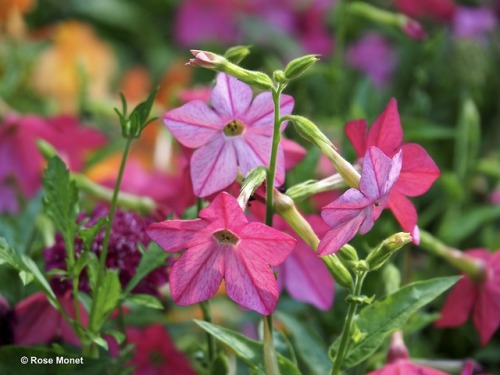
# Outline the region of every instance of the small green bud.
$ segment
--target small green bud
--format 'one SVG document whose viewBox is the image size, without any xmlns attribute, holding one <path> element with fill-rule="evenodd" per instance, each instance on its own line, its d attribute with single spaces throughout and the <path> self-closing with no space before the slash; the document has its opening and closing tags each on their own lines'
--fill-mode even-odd
<svg viewBox="0 0 500 375">
<path fill-rule="evenodd" d="M 250 54 L 250 46 L 233 46 L 235 47 L 231 47 L 225 51 L 224 56 L 228 61 L 235 64 L 239 64 L 244 58 Z"/>
<path fill-rule="evenodd" d="M 307 55 L 293 60 L 287 65 L 285 69 L 284 74 L 287 80 L 291 80 L 296 78 L 301 75 L 315 63 L 319 60 L 317 55 L 313 54 L 311 55 Z"/>
<path fill-rule="evenodd" d="M 265 181 L 267 174 L 266 168 L 262 166 L 258 166 L 250 171 L 248 175 L 244 180 L 242 187 L 241 186 L 240 194 L 237 200 L 240 206 L 243 210 L 245 209 L 249 199 L 254 193 L 257 188 Z"/>
<path fill-rule="evenodd" d="M 359 272 L 367 272 L 369 269 L 368 262 L 367 264 L 366 260 L 360 260 L 358 261 L 353 263 L 352 267 L 354 271 Z"/>
<path fill-rule="evenodd" d="M 281 70 L 277 70 L 273 72 L 273 77 L 274 81 L 279 83 L 286 84 L 288 81 L 283 71 Z"/>
<path fill-rule="evenodd" d="M 354 247 L 348 244 L 346 244 L 336 253 L 337 255 L 344 265 L 350 265 L 353 263 L 351 262 L 356 262 L 359 260 L 358 255 Z"/>
<path fill-rule="evenodd" d="M 367 264 L 368 263 L 370 271 L 376 270 L 386 263 L 392 254 L 408 243 L 412 242 L 412 238 L 410 234 L 405 232 L 401 232 L 394 234 L 383 241 L 370 253 L 366 259 Z"/>
<path fill-rule="evenodd" d="M 335 254 L 331 254 L 326 256 L 320 257 L 333 277 L 337 283 L 341 285 L 349 290 L 353 290 L 354 283 L 351 275 L 347 268 L 346 268 Z"/>
<path fill-rule="evenodd" d="M 287 115 L 282 118 L 293 122 L 298 133 L 307 140 L 317 145 L 321 149 L 320 145 L 327 145 L 333 147 L 333 145 L 323 132 L 311 121 L 305 117 L 296 115 Z"/>
</svg>

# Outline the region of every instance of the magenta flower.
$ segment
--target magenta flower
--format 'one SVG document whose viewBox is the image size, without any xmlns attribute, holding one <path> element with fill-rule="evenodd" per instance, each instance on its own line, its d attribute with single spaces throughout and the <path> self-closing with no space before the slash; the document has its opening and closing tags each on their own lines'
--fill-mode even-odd
<svg viewBox="0 0 500 375">
<path fill-rule="evenodd" d="M 425 193 L 440 175 L 439 169 L 427 152 L 418 144 L 410 143 L 402 144 L 402 129 L 395 99 L 391 99 L 384 111 L 376 120 L 368 132 L 366 129 L 367 125 L 365 120 L 353 120 L 346 124 L 345 131 L 356 152 L 358 158 L 364 155 L 367 149 L 372 146 L 377 147 L 390 157 L 396 154 L 399 150 L 403 150 L 403 156 L 400 176 L 391 192 L 387 205 L 405 231 L 410 233 L 415 243 L 419 244 L 419 232 L 417 224 L 417 213 L 415 207 L 407 197 L 415 197 Z"/>
<path fill-rule="evenodd" d="M 489 32 L 495 28 L 497 21 L 493 10 L 486 7 L 471 8 L 465 7 L 458 7 L 453 20 L 453 32 L 456 37 L 480 40 Z"/>
<path fill-rule="evenodd" d="M 416 18 L 431 18 L 442 21 L 450 21 L 455 11 L 455 7 L 454 0 L 421 0 L 417 1 L 413 0 L 394 0 L 397 9 L 410 16 Z"/>
<path fill-rule="evenodd" d="M 197 149 L 193 154 L 191 160 L 191 175 L 194 191 L 197 196 L 204 197 L 224 189 L 236 180 L 238 168 L 245 177 L 251 169 L 261 165 L 268 166 L 270 157 L 272 139 L 274 108 L 270 92 L 258 94 L 252 102 L 252 88 L 233 77 L 221 73 L 217 77 L 217 82 L 211 94 L 212 108 L 202 101 L 193 101 L 166 113 L 164 120 L 167 127 L 184 146 Z M 282 185 L 285 175 L 284 150 L 280 147 L 278 151 L 278 159 L 276 177 L 276 184 Z M 291 113 L 294 103 L 293 97 L 286 95 L 281 96 L 281 111 L 283 115 Z M 282 129 L 287 125 L 283 124 Z"/>
<path fill-rule="evenodd" d="M 208 207 L 200 212 L 200 219 L 192 220 L 172 220 L 150 225 L 147 231 L 151 238 L 155 241 L 167 252 L 177 252 L 183 249 L 188 249 L 175 263 L 170 273 L 170 287 L 173 300 L 180 305 L 188 305 L 207 300 L 213 296 L 224 278 L 227 293 L 230 298 L 244 307 L 254 310 L 262 314 L 267 315 L 273 312 L 278 300 L 278 289 L 274 274 L 268 265 L 275 266 L 280 265 L 294 249 L 296 241 L 293 237 L 260 223 L 249 223 L 234 197 L 224 192 L 216 197 Z"/>
<path fill-rule="evenodd" d="M 42 292 L 38 292 L 20 301 L 15 307 L 14 312 L 16 319 L 14 326 L 14 343 L 17 345 L 31 345 L 49 343 L 54 340 L 62 339 L 64 342 L 79 346 L 80 344 L 79 340 L 69 324 L 63 317 L 50 303 L 46 297 Z M 70 293 L 66 294 L 58 298 L 63 308 L 71 318 L 75 317 L 74 303 Z M 84 307 L 80 303 L 80 315 L 83 325 L 87 325 L 88 321 L 87 313 Z"/>
<path fill-rule="evenodd" d="M 481 345 L 486 345 L 500 326 L 500 251 L 492 253 L 485 249 L 475 249 L 464 252 L 466 255 L 483 261 L 486 269 L 484 280 L 478 283 L 473 282 L 467 274 L 456 284 L 448 296 L 441 314 L 441 318 L 434 324 L 438 327 L 454 327 L 459 326 L 465 323 L 468 317 L 472 314 L 474 324 L 480 335 Z"/>
<path fill-rule="evenodd" d="M 390 80 L 396 66 L 396 55 L 394 50 L 386 38 L 378 34 L 370 33 L 364 36 L 359 40 L 348 48 L 347 53 L 347 61 L 352 67 L 365 73 L 376 86 L 380 88 L 386 86 Z"/>
<path fill-rule="evenodd" d="M 126 332 L 128 342 L 135 345 L 134 355 L 130 363 L 135 367 L 134 371 L 134 375 L 196 375 L 194 371 L 185 355 L 176 348 L 164 327 L 158 324 L 154 324 L 143 329 L 133 328 L 127 328 Z"/>
<path fill-rule="evenodd" d="M 388 157 L 379 149 L 371 146 L 366 153 L 363 163 L 359 189 L 350 188 L 340 197 L 322 209 L 321 215 L 323 219 L 331 228 L 321 240 L 318 250 L 318 255 L 326 255 L 336 252 L 353 238 L 358 231 L 363 235 L 371 229 L 385 207 L 391 191 L 399 176 L 401 165 L 401 151 L 394 155 L 392 159 Z"/>
</svg>

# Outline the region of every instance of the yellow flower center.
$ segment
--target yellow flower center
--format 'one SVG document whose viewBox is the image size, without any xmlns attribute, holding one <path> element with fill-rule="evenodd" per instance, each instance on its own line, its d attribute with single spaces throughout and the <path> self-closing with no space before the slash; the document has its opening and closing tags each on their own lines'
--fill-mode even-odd
<svg viewBox="0 0 500 375">
<path fill-rule="evenodd" d="M 238 237 L 228 230 L 221 230 L 214 233 L 213 232 L 213 236 L 218 243 L 221 244 L 229 244 L 234 245 L 239 241 Z"/>
<path fill-rule="evenodd" d="M 223 130 L 225 135 L 228 136 L 236 136 L 242 134 L 243 131 L 245 126 L 241 121 L 237 120 L 233 120 L 228 123 L 225 126 Z"/>
</svg>

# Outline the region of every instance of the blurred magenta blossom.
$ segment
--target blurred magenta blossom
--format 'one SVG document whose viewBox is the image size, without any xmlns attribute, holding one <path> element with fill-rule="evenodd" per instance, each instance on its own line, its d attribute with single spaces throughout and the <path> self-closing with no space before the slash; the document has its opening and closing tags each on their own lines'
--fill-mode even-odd
<svg viewBox="0 0 500 375">
<path fill-rule="evenodd" d="M 280 0 L 276 1 L 256 0 L 218 0 L 214 1 L 202 0 L 188 0 L 181 3 L 176 17 L 175 34 L 178 43 L 183 46 L 194 47 L 204 42 L 218 42 L 226 45 L 235 44 L 253 37 L 260 43 L 266 43 L 269 37 L 269 32 L 273 32 L 290 37 L 294 40 L 298 41 L 305 53 L 316 53 L 328 55 L 331 51 L 333 43 L 331 35 L 326 26 L 328 13 L 335 2 L 326 0 Z M 255 24 L 251 31 L 247 29 L 249 21 Z"/>
<path fill-rule="evenodd" d="M 497 21 L 493 10 L 487 7 L 480 7 L 476 8 L 466 7 L 457 7 L 457 9 L 453 21 L 453 31 L 455 36 L 459 38 L 464 38 L 480 40 L 489 32 L 493 30 L 497 25 Z"/>
<path fill-rule="evenodd" d="M 200 219 L 190 220 L 171 220 L 150 225 L 146 233 L 167 252 L 177 252 L 187 249 L 173 265 L 170 276 L 170 287 L 173 300 L 180 305 L 188 305 L 207 300 L 215 295 L 223 279 L 229 297 L 242 306 L 265 315 L 271 314 L 276 307 L 279 295 L 276 279 L 269 265 L 274 266 L 281 264 L 294 249 L 296 242 L 294 238 L 273 228 L 257 222 L 249 222 L 234 197 L 224 192 L 218 195 L 207 208 L 199 212 Z"/>
<path fill-rule="evenodd" d="M 161 325 L 157 324 L 153 324 L 142 329 L 131 327 L 126 329 L 127 342 L 135 345 L 133 357 L 129 363 L 134 366 L 134 375 L 196 375 L 185 355 L 175 347 L 165 328 Z"/>
<path fill-rule="evenodd" d="M 337 199 L 322 209 L 321 214 L 324 221 L 329 225 L 330 229 L 321 240 L 318 250 L 318 254 L 323 255 L 334 253 L 351 240 L 358 231 L 362 234 L 366 234 L 371 229 L 385 207 L 390 193 L 400 174 L 402 159 L 401 150 L 391 158 L 387 157 L 379 148 L 371 146 L 367 151 L 363 161 L 363 166 L 359 185 L 359 189 L 352 188 L 348 190 Z"/>
<path fill-rule="evenodd" d="M 349 64 L 354 68 L 366 74 L 370 79 L 378 88 L 382 88 L 389 83 L 396 67 L 397 61 L 397 57 L 395 51 L 387 39 L 378 34 L 370 32 L 348 47 L 346 57 Z"/>
<path fill-rule="evenodd" d="M 102 134 L 94 129 L 82 126 L 76 118 L 69 116 L 61 116 L 50 118 L 44 118 L 32 115 L 21 116 L 16 114 L 9 114 L 0 126 L 0 211 L 16 212 L 18 209 L 17 194 L 30 199 L 41 186 L 41 176 L 44 165 L 44 160 L 37 147 L 36 141 L 40 139 L 51 143 L 68 165 L 71 170 L 77 171 L 82 169 L 84 157 L 88 151 L 94 150 L 105 144 L 106 140 Z"/>
<path fill-rule="evenodd" d="M 465 252 L 466 255 L 484 261 L 485 270 L 485 278 L 479 282 L 474 282 L 468 275 L 464 275 L 462 279 L 455 285 L 448 297 L 441 313 L 441 318 L 434 324 L 438 327 L 456 327 L 465 323 L 471 314 L 476 328 L 480 335 L 482 346 L 486 345 L 500 326 L 500 251 L 494 252 L 490 252 L 486 249 L 473 249 Z"/>
<path fill-rule="evenodd" d="M 368 132 L 366 120 L 354 120 L 347 123 L 345 127 L 345 131 L 359 158 L 363 156 L 369 147 L 375 146 L 382 150 L 387 156 L 391 157 L 401 150 L 403 151 L 401 173 L 391 193 L 387 204 L 404 230 L 410 233 L 415 243 L 419 244 L 419 230 L 417 224 L 417 210 L 407 197 L 415 197 L 425 193 L 440 175 L 439 169 L 427 152 L 420 145 L 413 143 L 403 144 L 403 134 L 396 100 L 392 98 L 382 113 L 375 121 Z"/>
<path fill-rule="evenodd" d="M 233 77 L 220 73 L 217 77 L 217 82 L 211 93 L 210 100 L 212 107 L 201 101 L 192 101 L 166 113 L 163 120 L 176 139 L 186 147 L 198 149 L 192 155 L 190 163 L 192 181 L 195 194 L 200 197 L 206 197 L 227 187 L 235 181 L 239 170 L 245 176 L 256 166 L 268 166 L 270 158 L 274 118 L 274 104 L 270 92 L 261 93 L 254 98 L 251 87 Z M 285 177 L 285 165 L 283 148 L 279 146 L 276 176 L 276 185 L 282 185 Z M 295 102 L 291 96 L 281 95 L 281 115 L 291 114 Z M 283 123 L 280 130 L 284 130 L 287 123 Z"/>
<path fill-rule="evenodd" d="M 395 0 L 395 4 L 397 9 L 413 18 L 430 18 L 442 21 L 451 21 L 452 18 L 455 11 L 455 4 L 453 0 Z"/>
</svg>

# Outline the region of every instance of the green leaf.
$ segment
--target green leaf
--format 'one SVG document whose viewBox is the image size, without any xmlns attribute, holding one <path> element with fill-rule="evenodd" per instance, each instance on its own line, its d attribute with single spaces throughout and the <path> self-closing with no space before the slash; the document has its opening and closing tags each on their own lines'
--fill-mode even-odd
<svg viewBox="0 0 500 375">
<path fill-rule="evenodd" d="M 350 368 L 358 364 L 372 355 L 383 342 L 387 336 L 403 327 L 410 316 L 423 306 L 430 302 L 457 282 L 461 277 L 454 276 L 452 277 L 445 277 L 411 283 L 401 288 L 400 290 L 377 301 L 363 309 L 357 318 L 356 323 L 359 334 L 364 335 L 363 340 L 357 344 L 351 343 L 351 349 L 348 353 L 343 364 L 343 368 Z M 330 353 L 337 353 L 340 339 L 338 338 L 330 348 Z"/>
<path fill-rule="evenodd" d="M 65 238 L 73 240 L 76 232 L 76 219 L 77 215 L 78 191 L 75 182 L 70 179 L 69 171 L 62 160 L 58 157 L 54 157 L 50 161 L 43 177 L 43 183 L 45 191 L 43 202 L 45 211 L 52 221 L 57 230 L 61 232 Z"/>
<path fill-rule="evenodd" d="M 83 227 L 78 229 L 78 236 L 83 242 L 85 249 L 90 250 L 93 242 L 96 236 L 101 230 L 108 220 L 108 216 L 99 218 L 97 222 L 93 226 L 84 228 Z"/>
<path fill-rule="evenodd" d="M 129 294 L 137 285 L 138 283 L 152 271 L 158 267 L 165 264 L 165 261 L 168 256 L 168 254 L 164 251 L 157 245 L 155 243 L 151 243 L 148 248 L 143 254 L 139 264 L 134 275 L 127 285 L 124 291 L 125 295 Z"/>
<path fill-rule="evenodd" d="M 117 271 L 106 269 L 101 286 L 98 286 L 99 292 L 94 291 L 94 295 L 98 296 L 93 302 L 96 306 L 94 321 L 94 324 L 90 324 L 97 332 L 102 326 L 111 312 L 113 311 L 118 304 L 121 294 L 121 287 Z"/>
<path fill-rule="evenodd" d="M 252 340 L 237 332 L 204 321 L 194 320 L 200 327 L 233 350 L 237 356 L 245 362 L 250 368 L 253 374 L 264 375 L 266 374 L 263 351 L 263 343 L 253 340 Z M 279 354 L 277 354 L 279 369 L 282 374 L 291 375 L 300 375 L 300 372 L 296 365 L 294 364 L 288 359 Z"/>
<path fill-rule="evenodd" d="M 160 310 L 164 309 L 164 307 L 160 301 L 155 297 L 151 295 L 145 294 L 132 294 L 127 297 L 127 300 L 133 303 L 151 308 L 156 309 L 160 309 Z"/>
<path fill-rule="evenodd" d="M 298 355 L 310 369 L 310 374 L 316 374 L 321 375 L 330 373 L 332 365 L 327 353 L 326 355 L 327 350 L 326 346 L 317 334 L 294 317 L 279 311 L 275 316 L 292 332 L 292 340 L 297 350 L 296 351 Z"/>
<path fill-rule="evenodd" d="M 21 279 L 24 285 L 28 284 L 33 280 L 37 282 L 47 296 L 53 300 L 57 299 L 50 285 L 35 263 L 25 255 L 21 256 L 11 247 L 7 243 L 4 239 L 0 237 L 0 264 L 7 264 L 18 271 Z"/>
</svg>

